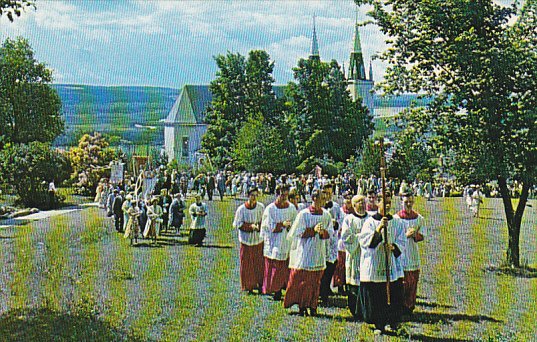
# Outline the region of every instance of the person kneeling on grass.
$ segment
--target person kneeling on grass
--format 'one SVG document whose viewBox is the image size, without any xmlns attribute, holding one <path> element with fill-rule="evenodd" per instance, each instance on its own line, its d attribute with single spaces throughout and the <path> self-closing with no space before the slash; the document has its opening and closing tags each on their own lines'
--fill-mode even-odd
<svg viewBox="0 0 537 342">
<path fill-rule="evenodd" d="M 309 208 L 301 210 L 295 219 L 291 229 L 288 234 L 288 238 L 291 242 L 289 265 L 290 269 L 290 275 L 284 300 L 284 307 L 288 308 L 298 303 L 300 315 L 306 315 L 306 309 L 309 309 L 309 315 L 314 317 L 317 313 L 317 308 L 320 291 L 321 279 L 326 268 L 328 241 L 334 234 L 333 225 L 331 216 L 327 210 L 323 208 L 324 202 L 324 198 L 319 191 L 315 190 L 312 194 L 313 203 Z"/>
<path fill-rule="evenodd" d="M 197 246 L 202 246 L 204 239 L 206 235 L 206 218 L 208 209 L 206 204 L 202 202 L 200 194 L 195 196 L 195 202 L 189 208 L 189 214 L 190 212 L 192 222 L 191 223 L 188 242 L 190 244 L 194 244 Z"/>
</svg>

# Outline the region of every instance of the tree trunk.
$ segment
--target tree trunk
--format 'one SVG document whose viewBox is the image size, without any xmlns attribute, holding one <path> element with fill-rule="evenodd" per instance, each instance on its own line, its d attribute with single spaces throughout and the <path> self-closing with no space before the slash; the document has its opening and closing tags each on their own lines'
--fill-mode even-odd
<svg viewBox="0 0 537 342">
<path fill-rule="evenodd" d="M 520 199 L 516 209 L 516 211 L 514 211 L 506 180 L 505 178 L 499 176 L 498 181 L 499 185 L 504 207 L 508 229 L 508 246 L 506 255 L 507 257 L 506 261 L 509 266 L 520 268 L 520 235 L 521 223 L 528 197 L 529 191 L 531 184 L 524 182 Z"/>
</svg>

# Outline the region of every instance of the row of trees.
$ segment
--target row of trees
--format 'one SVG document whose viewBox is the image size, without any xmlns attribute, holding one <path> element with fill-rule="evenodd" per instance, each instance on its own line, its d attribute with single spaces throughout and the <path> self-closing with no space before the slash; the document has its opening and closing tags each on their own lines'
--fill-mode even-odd
<svg viewBox="0 0 537 342">
<path fill-rule="evenodd" d="M 275 88 L 272 74 L 274 65 L 266 51 L 253 50 L 247 56 L 231 53 L 214 57 L 218 67 L 217 78 L 209 84 L 213 99 L 206 116 L 208 127 L 202 141 L 203 148 L 211 157 L 213 162 L 220 167 L 236 167 L 252 171 L 290 172 L 295 170 L 308 171 L 316 164 L 344 163 L 358 151 L 372 131 L 372 122 L 367 108 L 359 101 L 353 102 L 347 87 L 347 82 L 337 61 L 323 62 L 317 59 L 301 59 L 293 70 L 295 81 L 284 87 Z"/>
</svg>

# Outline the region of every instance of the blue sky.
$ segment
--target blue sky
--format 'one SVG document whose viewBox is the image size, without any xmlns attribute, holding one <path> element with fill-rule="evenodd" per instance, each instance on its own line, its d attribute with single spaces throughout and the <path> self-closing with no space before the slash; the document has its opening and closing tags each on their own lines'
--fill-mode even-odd
<svg viewBox="0 0 537 342">
<path fill-rule="evenodd" d="M 307 57 L 311 45 L 312 17 L 315 12 L 321 59 L 326 60 L 336 59 L 347 66 L 353 36 L 356 8 L 352 0 L 325 1 L 255 1 L 251 0 L 233 1 L 211 0 L 163 1 L 107 1 L 103 0 L 81 1 L 49 1 L 37 0 L 37 11 L 28 10 L 12 24 L 4 17 L 0 19 L 0 38 L 23 36 L 29 39 L 38 60 L 45 62 L 54 70 L 55 82 L 100 85 L 143 85 L 179 88 L 185 83 L 202 84 L 210 82 L 215 77 L 216 67 L 212 56 L 230 51 L 246 54 L 253 49 L 266 49 L 276 64 L 274 75 L 278 84 L 285 84 L 292 79 L 292 68 L 300 57 Z M 368 65 L 371 56 L 385 48 L 384 37 L 373 24 L 361 28 L 361 37 L 365 60 Z M 375 80 L 381 78 L 385 66 L 377 59 L 373 64 Z M 358 20 L 366 20 L 367 7 L 359 7 Z"/>
</svg>

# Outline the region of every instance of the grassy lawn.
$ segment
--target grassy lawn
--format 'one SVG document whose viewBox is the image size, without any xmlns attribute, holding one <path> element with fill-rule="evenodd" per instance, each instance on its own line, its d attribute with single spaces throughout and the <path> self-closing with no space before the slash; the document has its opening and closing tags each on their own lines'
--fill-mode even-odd
<svg viewBox="0 0 537 342">
<path fill-rule="evenodd" d="M 2 340 L 23 341 L 63 340 L 136 341 L 158 340 L 173 341 L 215 341 L 374 340 L 372 330 L 368 324 L 352 322 L 343 297 L 335 297 L 329 306 L 319 308 L 320 317 L 300 317 L 294 314 L 298 309 L 284 310 L 281 303 L 264 296 L 248 296 L 240 291 L 237 235 L 230 225 L 239 200 L 209 201 L 210 214 L 208 236 L 202 249 L 186 245 L 187 235 L 163 234 L 157 247 L 143 241 L 138 247 L 130 247 L 128 241 L 114 231 L 112 222 L 101 209 L 92 207 L 24 225 L 0 230 L 0 261 L 3 267 L 0 273 L 0 335 Z M 417 208 L 428 219 L 430 230 L 427 240 L 422 246 L 422 267 L 418 292 L 418 305 L 412 320 L 403 324 L 406 335 L 401 337 L 383 337 L 376 340 L 415 341 L 534 340 L 536 335 L 537 277 L 517 277 L 490 271 L 503 262 L 507 236 L 500 199 L 487 199 L 483 207 L 481 218 L 472 218 L 460 197 L 430 201 L 418 199 Z M 533 199 L 526 211 L 521 238 L 521 257 L 527 265 L 535 267 L 537 261 L 536 212 L 537 203 Z"/>
</svg>

